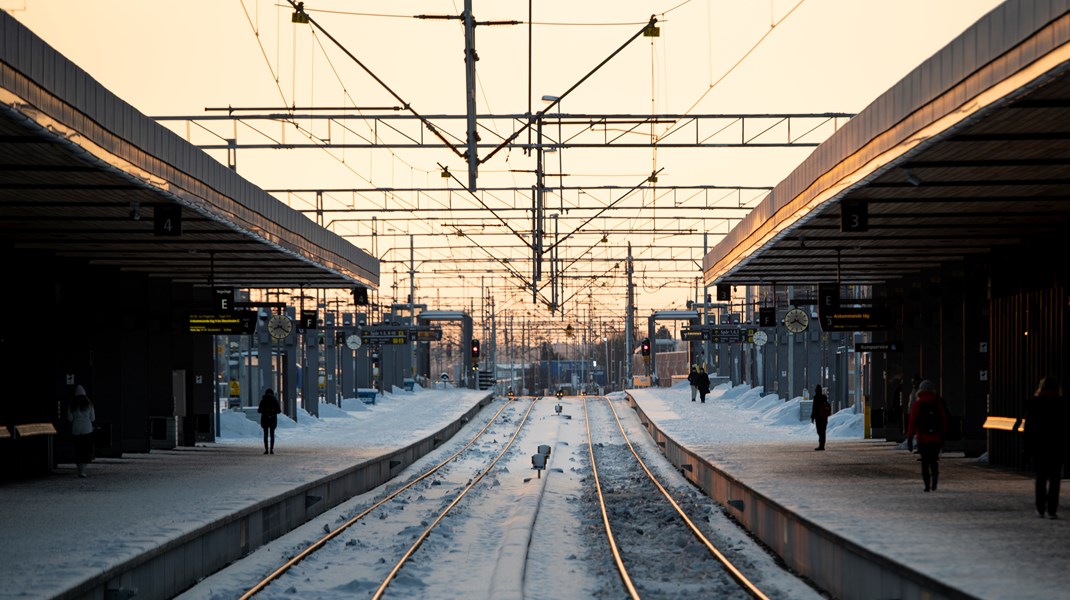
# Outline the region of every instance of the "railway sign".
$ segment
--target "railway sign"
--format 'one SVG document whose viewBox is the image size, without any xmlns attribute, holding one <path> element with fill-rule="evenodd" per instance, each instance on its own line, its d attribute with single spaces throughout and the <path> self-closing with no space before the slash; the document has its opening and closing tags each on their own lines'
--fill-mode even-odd
<svg viewBox="0 0 1070 600">
<path fill-rule="evenodd" d="M 725 326 L 713 326 L 710 331 L 710 341 L 714 343 L 742 343 L 745 339 L 745 331 L 739 327 Z"/>
<path fill-rule="evenodd" d="M 855 352 L 900 352 L 903 348 L 903 343 L 900 341 L 889 341 L 887 342 L 869 342 L 865 343 L 861 342 L 855 344 Z"/>
<path fill-rule="evenodd" d="M 889 328 L 890 316 L 885 306 L 871 306 L 869 307 L 840 307 L 827 310 L 821 315 L 820 324 L 823 331 L 881 331 Z"/>
<path fill-rule="evenodd" d="M 397 326 L 365 326 L 359 333 L 363 344 L 403 345 L 409 343 L 409 332 L 407 327 Z"/>
<path fill-rule="evenodd" d="M 441 341 L 442 337 L 442 328 L 424 327 L 414 327 L 409 329 L 409 337 L 410 341 Z"/>
<path fill-rule="evenodd" d="M 189 313 L 186 325 L 186 331 L 190 334 L 235 335 L 251 334 L 255 331 L 256 323 L 256 311 L 231 311 L 229 312 L 209 312 Z"/>
<path fill-rule="evenodd" d="M 686 341 L 700 341 L 709 339 L 709 333 L 708 329 L 702 328 L 693 328 L 689 329 L 682 329 L 680 333 L 680 339 Z"/>
</svg>

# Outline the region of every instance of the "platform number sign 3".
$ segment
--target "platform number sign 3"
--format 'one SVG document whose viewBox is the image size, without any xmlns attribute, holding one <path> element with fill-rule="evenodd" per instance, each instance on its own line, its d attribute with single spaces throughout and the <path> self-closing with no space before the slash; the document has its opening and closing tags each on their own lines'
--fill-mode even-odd
<svg viewBox="0 0 1070 600">
<path fill-rule="evenodd" d="M 154 218 L 154 232 L 156 236 L 182 236 L 182 214 L 180 205 L 156 205 L 153 210 Z"/>
<path fill-rule="evenodd" d="M 841 211 L 841 232 L 868 232 L 868 203 L 863 200 L 855 200 L 843 200 L 840 205 Z"/>
</svg>

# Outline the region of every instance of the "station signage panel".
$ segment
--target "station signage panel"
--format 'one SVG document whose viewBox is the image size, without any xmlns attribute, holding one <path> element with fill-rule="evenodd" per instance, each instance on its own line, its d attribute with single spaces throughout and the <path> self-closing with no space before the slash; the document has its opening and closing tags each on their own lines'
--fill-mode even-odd
<svg viewBox="0 0 1070 600">
<path fill-rule="evenodd" d="M 747 332 L 739 327 L 735 327 L 713 326 L 710 331 L 710 341 L 714 343 L 741 343 L 745 341 Z"/>
<path fill-rule="evenodd" d="M 870 342 L 864 343 L 860 342 L 855 344 L 855 352 L 901 352 L 903 349 L 903 342 L 899 341 L 889 341 L 887 342 Z"/>
<path fill-rule="evenodd" d="M 232 311 L 235 307 L 235 294 L 233 288 L 214 288 L 213 293 L 215 308 L 221 311 Z"/>
<path fill-rule="evenodd" d="M 363 344 L 394 345 L 401 345 L 409 342 L 409 333 L 407 327 L 387 326 L 370 326 L 362 329 L 359 333 Z"/>
<path fill-rule="evenodd" d="M 680 339 L 686 341 L 701 341 L 709 339 L 708 330 L 703 328 L 693 328 L 691 329 L 682 329 L 680 335 Z"/>
<path fill-rule="evenodd" d="M 441 341 L 442 337 L 442 329 L 429 327 L 425 328 L 418 327 L 416 328 L 411 328 L 409 332 L 409 337 L 410 341 Z"/>
<path fill-rule="evenodd" d="M 216 312 L 207 312 L 189 313 L 186 324 L 186 331 L 190 334 L 221 335 L 247 335 L 255 332 L 256 322 L 256 311 L 240 311 L 224 312 L 218 311 Z"/>
<path fill-rule="evenodd" d="M 882 331 L 888 329 L 890 325 L 890 315 L 886 307 L 871 306 L 854 308 L 846 307 L 841 307 L 824 311 L 819 320 L 823 331 Z"/>
</svg>

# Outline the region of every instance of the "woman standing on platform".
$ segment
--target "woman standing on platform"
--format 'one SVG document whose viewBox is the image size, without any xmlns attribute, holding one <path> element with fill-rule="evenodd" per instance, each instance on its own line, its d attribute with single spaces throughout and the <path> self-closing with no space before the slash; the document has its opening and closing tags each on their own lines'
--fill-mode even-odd
<svg viewBox="0 0 1070 600">
<path fill-rule="evenodd" d="M 1064 430 L 1067 424 L 1068 412 L 1060 393 L 1058 381 L 1053 377 L 1046 377 L 1041 380 L 1033 397 L 1027 400 L 1025 408 L 1025 456 L 1032 461 L 1035 473 L 1035 505 L 1041 519 L 1047 514 L 1051 519 L 1057 518 L 1060 484 L 1064 464 L 1070 456 L 1070 443 Z"/>
<path fill-rule="evenodd" d="M 275 430 L 277 426 L 277 416 L 281 411 L 281 407 L 271 388 L 267 388 L 264 393 L 257 412 L 261 414 L 261 425 L 263 429 L 264 437 L 264 454 L 273 454 L 273 448 L 275 441 Z"/>
<path fill-rule="evenodd" d="M 826 435 L 828 419 L 831 413 L 831 406 L 820 385 L 815 385 L 811 416 L 811 422 L 815 424 L 819 439 L 819 444 L 815 451 L 821 451 L 825 450 Z"/>
<path fill-rule="evenodd" d="M 87 478 L 87 465 L 93 460 L 94 446 L 93 433 L 94 429 L 95 413 L 93 405 L 89 399 L 83 386 L 77 385 L 74 392 L 74 398 L 67 418 L 71 423 L 71 430 L 74 447 L 75 460 L 78 476 L 82 478 Z"/>
</svg>

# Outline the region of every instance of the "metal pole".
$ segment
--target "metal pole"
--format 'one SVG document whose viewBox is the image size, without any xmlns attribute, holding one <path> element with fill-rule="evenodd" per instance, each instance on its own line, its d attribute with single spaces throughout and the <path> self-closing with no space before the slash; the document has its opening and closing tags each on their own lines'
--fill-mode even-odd
<svg viewBox="0 0 1070 600">
<path fill-rule="evenodd" d="M 633 334 L 634 327 L 633 316 L 634 312 L 633 295 L 633 285 L 632 281 L 633 269 L 631 246 L 629 241 L 626 264 L 627 286 L 626 298 L 625 351 L 624 363 L 625 387 L 626 388 L 632 385 L 633 377 L 632 368 Z"/>
<path fill-rule="evenodd" d="M 466 94 L 467 120 L 467 149 L 466 158 L 468 165 L 468 189 L 472 192 L 476 191 L 477 172 L 478 164 L 477 148 L 478 138 L 476 120 L 476 85 L 475 64 L 476 60 L 475 41 L 475 26 L 472 11 L 472 0 L 465 0 L 464 6 L 465 48 Z"/>
<path fill-rule="evenodd" d="M 415 306 L 415 277 L 414 254 L 414 236 L 410 234 L 410 284 L 409 305 L 410 327 L 415 327 L 416 323 Z M 416 376 L 416 350 L 417 342 L 409 341 L 410 353 L 410 376 L 415 386 Z M 470 6 L 470 0 L 466 4 Z"/>
<path fill-rule="evenodd" d="M 705 327 L 710 328 L 709 314 L 710 304 L 708 299 L 709 295 L 709 286 L 704 284 L 703 291 L 703 323 Z M 703 348 L 703 362 L 708 373 L 712 372 L 712 362 L 710 359 L 710 347 L 709 336 L 705 336 L 702 344 Z M 708 253 L 708 232 L 703 234 L 703 257 Z"/>
<path fill-rule="evenodd" d="M 554 213 L 552 216 L 554 223 L 555 246 L 551 251 L 551 271 L 550 281 L 552 290 L 551 309 L 553 315 L 558 306 L 558 269 L 557 257 L 558 251 L 557 244 L 559 231 L 558 226 L 558 214 Z"/>
<path fill-rule="evenodd" d="M 605 383 L 606 391 L 609 391 L 610 385 L 611 366 L 610 359 L 610 351 L 608 339 L 608 333 L 606 329 L 607 325 L 603 324 L 603 339 L 605 347 L 606 360 L 605 369 L 606 374 L 605 379 Z"/>
</svg>

